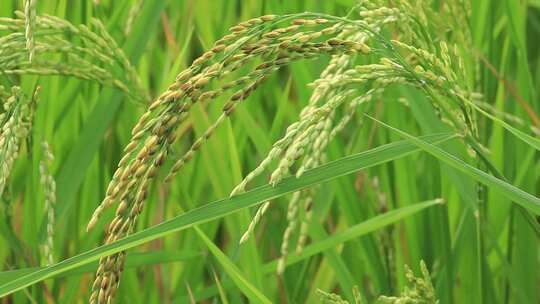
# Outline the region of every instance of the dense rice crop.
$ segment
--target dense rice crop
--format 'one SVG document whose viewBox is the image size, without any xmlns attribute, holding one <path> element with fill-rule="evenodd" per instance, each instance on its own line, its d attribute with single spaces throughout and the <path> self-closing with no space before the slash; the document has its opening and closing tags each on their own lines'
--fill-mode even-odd
<svg viewBox="0 0 540 304">
<path fill-rule="evenodd" d="M 221 1 L 83 0 L 72 1 L 2 0 L 0 7 L 0 256 L 0 303 L 510 303 L 539 303 L 540 165 L 539 72 L 540 3 L 536 1 L 453 0 Z"/>
</svg>

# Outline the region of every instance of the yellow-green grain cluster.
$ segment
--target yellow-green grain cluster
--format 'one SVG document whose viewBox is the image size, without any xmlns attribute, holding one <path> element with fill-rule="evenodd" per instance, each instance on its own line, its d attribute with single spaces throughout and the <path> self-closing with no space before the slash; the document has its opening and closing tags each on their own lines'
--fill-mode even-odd
<svg viewBox="0 0 540 304">
<path fill-rule="evenodd" d="M 171 146 L 176 138 L 176 129 L 186 118 L 191 107 L 197 102 L 209 102 L 221 96 L 227 96 L 228 100 L 222 107 L 222 114 L 200 138 L 181 156 L 176 160 L 165 180 L 170 183 L 174 176 L 194 155 L 211 136 L 219 125 L 232 114 L 239 103 L 249 97 L 254 90 L 274 71 L 294 61 L 315 58 L 323 54 L 349 53 L 370 53 L 370 48 L 363 43 L 334 37 L 349 27 L 337 21 L 331 21 L 305 14 L 305 18 L 296 18 L 267 15 L 249 20 L 231 28 L 230 34 L 217 41 L 211 49 L 194 61 L 192 65 L 178 75 L 175 82 L 149 106 L 148 110 L 140 119 L 132 130 L 132 139 L 125 149 L 124 154 L 108 187 L 105 198 L 95 211 L 88 225 L 88 229 L 94 227 L 103 211 L 114 203 L 119 203 L 115 217 L 107 229 L 106 243 L 113 242 L 132 232 L 143 206 L 151 182 L 170 151 Z M 91 303 L 104 303 L 114 297 L 123 267 L 125 252 L 101 259 L 92 290 Z M 245 75 L 235 75 L 235 79 L 220 85 L 220 81 L 246 65 L 256 65 Z M 285 22 L 290 24 L 285 27 L 273 28 Z"/>
<path fill-rule="evenodd" d="M 379 296 L 377 303 L 392 304 L 401 304 L 405 303 L 418 304 L 437 304 L 440 302 L 436 297 L 434 288 L 432 284 L 430 274 L 424 261 L 420 261 L 420 267 L 422 276 L 416 277 L 413 271 L 405 264 L 405 275 L 410 287 L 406 287 L 399 296 Z M 350 304 L 351 302 L 344 300 L 339 294 L 327 292 L 319 289 L 317 290 L 321 303 L 330 304 Z M 364 303 L 358 286 L 353 287 L 354 304 L 359 304 Z"/>
<path fill-rule="evenodd" d="M 416 277 L 411 269 L 405 265 L 406 277 L 411 287 L 404 289 L 400 296 L 395 297 L 393 296 L 383 296 L 379 297 L 379 302 L 387 304 L 414 303 L 436 304 L 440 302 L 436 298 L 434 286 L 432 284 L 430 274 L 424 261 L 419 262 L 422 275 L 421 277 Z"/>
<path fill-rule="evenodd" d="M 19 153 L 21 147 L 28 135 L 32 122 L 32 118 L 37 94 L 31 98 L 25 96 L 19 87 L 13 87 L 9 96 L 3 103 L 3 111 L 0 115 L 0 196 L 3 192 L 8 178 L 11 172 L 13 164 Z M 5 90 L 0 85 L 0 91 Z"/>
<path fill-rule="evenodd" d="M 56 196 L 56 183 L 51 172 L 51 167 L 54 157 L 48 143 L 45 140 L 42 144 L 42 151 L 43 155 L 40 164 L 40 182 L 43 190 L 45 206 L 44 207 L 47 222 L 46 227 L 47 233 L 46 240 L 42 246 L 43 250 L 43 255 L 49 265 L 54 264 L 54 257 L 53 253 L 54 245 L 55 208 Z"/>
<path fill-rule="evenodd" d="M 25 16 L 25 30 L 26 46 L 28 53 L 28 58 L 29 62 L 32 62 L 35 50 L 34 32 L 36 25 L 36 12 L 37 0 L 25 0 L 25 11 L 24 9 Z"/>
<path fill-rule="evenodd" d="M 28 15 L 28 9 L 32 12 L 31 3 L 27 3 L 28 8 L 24 13 L 16 11 L 17 18 L 0 18 L 0 30 L 8 31 L 8 34 L 0 37 L 0 73 L 7 75 L 24 75 L 28 74 L 43 75 L 58 75 L 76 77 L 82 79 L 96 81 L 104 85 L 116 87 L 127 94 L 135 100 L 141 102 L 148 100 L 148 95 L 142 85 L 135 69 L 131 64 L 122 50 L 107 31 L 101 22 L 95 19 L 91 21 L 92 29 L 84 25 L 74 25 L 63 19 L 54 16 L 44 15 L 36 16 L 35 12 Z"/>
</svg>

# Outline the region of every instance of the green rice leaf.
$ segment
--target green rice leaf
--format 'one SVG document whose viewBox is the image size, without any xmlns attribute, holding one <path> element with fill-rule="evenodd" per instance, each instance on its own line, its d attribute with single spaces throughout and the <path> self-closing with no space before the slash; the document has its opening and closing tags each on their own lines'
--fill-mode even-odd
<svg viewBox="0 0 540 304">
<path fill-rule="evenodd" d="M 499 192 L 503 195 L 537 215 L 540 215 L 540 199 L 510 184 L 484 172 L 471 166 L 458 158 L 446 152 L 440 148 L 402 131 L 380 121 L 370 116 L 366 115 L 367 116 L 389 129 L 399 134 L 403 137 L 409 140 L 419 147 L 445 163 L 465 173 L 474 179 Z"/>
<path fill-rule="evenodd" d="M 305 172 L 300 178 L 290 177 L 285 179 L 273 187 L 266 185 L 236 196 L 220 200 L 189 211 L 172 219 L 128 236 L 112 243 L 98 247 L 74 256 L 55 264 L 16 279 L 0 286 L 0 297 L 2 297 L 49 278 L 55 277 L 70 270 L 98 260 L 99 258 L 129 249 L 145 243 L 208 221 L 220 218 L 244 208 L 255 206 L 272 199 L 351 173 L 409 155 L 420 150 L 408 141 L 401 141 L 382 146 L 337 160 Z M 443 134 L 437 134 L 424 137 L 425 142 L 440 143 L 455 137 L 455 135 Z"/>
<path fill-rule="evenodd" d="M 273 303 L 268 299 L 258 290 L 252 285 L 249 282 L 242 274 L 240 270 L 234 264 L 196 225 L 194 228 L 197 233 L 199 237 L 205 244 L 216 259 L 235 283 L 240 290 L 252 301 L 256 303 Z"/>
</svg>

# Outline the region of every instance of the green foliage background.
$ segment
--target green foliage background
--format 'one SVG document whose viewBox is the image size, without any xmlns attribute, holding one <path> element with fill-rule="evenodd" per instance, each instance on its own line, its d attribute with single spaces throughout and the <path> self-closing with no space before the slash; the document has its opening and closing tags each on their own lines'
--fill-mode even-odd
<svg viewBox="0 0 540 304">
<path fill-rule="evenodd" d="M 540 265 L 538 234 L 506 196 L 488 187 L 480 211 L 475 212 L 471 204 L 477 197 L 478 186 L 472 178 L 423 151 L 401 157 L 402 151 L 392 151 L 394 160 L 374 166 L 349 164 L 352 174 L 334 179 L 337 171 L 330 170 L 316 197 L 315 215 L 309 231 L 312 253 L 292 258 L 284 276 L 275 275 L 275 263 L 286 224 L 287 196 L 278 198 L 250 241 L 239 247 L 238 241 L 251 220 L 253 200 L 235 205 L 238 211 L 189 229 L 196 221 L 183 223 L 180 233 L 165 229 L 129 251 L 127 265 L 117 297 L 117 303 L 241 303 L 266 298 L 275 303 L 317 303 L 317 290 L 334 291 L 352 301 L 352 287 L 358 285 L 363 296 L 371 302 L 380 294 L 395 295 L 405 287 L 404 263 L 419 273 L 420 260 L 427 261 L 440 303 L 539 303 Z M 102 229 L 84 230 L 95 207 L 100 202 L 136 121 L 146 109 L 118 90 L 87 81 L 66 77 L 26 76 L 11 78 L 0 75 L 2 85 L 16 78 L 25 92 L 31 92 L 37 83 L 42 88 L 31 135 L 12 171 L 0 214 L 0 289 L 3 295 L 11 290 L 8 284 L 43 265 L 39 247 L 45 237 L 45 216 L 39 169 L 42 140 L 48 140 L 55 156 L 52 170 L 57 186 L 54 256 L 58 262 L 102 245 Z M 124 34 L 128 13 L 135 0 L 56 0 L 38 2 L 38 13 L 62 17 L 75 24 L 90 24 L 91 17 L 100 19 L 135 66 L 145 88 L 153 98 L 165 90 L 179 73 L 238 22 L 266 14 L 285 14 L 309 11 L 345 16 L 357 1 L 341 0 L 337 1 L 149 0 L 145 1 L 129 35 Z M 165 197 L 161 183 L 154 186 L 136 230 L 142 230 L 210 202 L 226 197 L 243 176 L 254 168 L 295 119 L 312 92 L 306 85 L 317 79 L 329 58 L 296 63 L 276 73 L 237 109 L 235 116 L 225 123 L 176 178 Z M 540 87 L 540 0 L 472 0 L 471 26 L 474 47 L 465 61 L 477 80 L 485 101 L 500 111 L 520 118 L 528 125 L 534 125 L 540 110 L 538 91 Z M 490 120 L 479 119 L 480 141 L 489 151 L 488 157 L 511 184 L 537 197 L 540 193 L 540 165 L 538 151 Z M 419 90 L 396 86 L 375 103 L 368 114 L 412 135 L 423 135 L 449 131 Z M 96 266 L 94 262 L 60 273 L 49 272 L 48 279 L 0 299 L 0 303 L 85 303 Z M 354 120 L 365 120 L 361 128 L 349 128 L 329 145 L 329 161 L 402 139 L 401 135 L 359 114 Z M 189 121 L 181 126 L 178 153 L 186 149 L 219 115 L 221 107 L 197 105 L 191 111 Z M 441 147 L 469 164 L 475 163 L 461 142 L 452 138 Z M 23 1 L 1 0 L 0 17 L 14 17 L 14 11 L 23 9 Z M 357 229 L 357 236 L 332 238 L 347 229 Z M 301 184 L 289 178 L 283 182 L 293 188 Z M 436 198 L 444 198 L 445 204 L 423 203 Z M 253 184 L 266 184 L 266 174 Z M 373 186 L 374 177 L 380 182 L 378 188 Z M 398 101 L 404 95 L 409 105 Z M 237 204 L 230 199 L 221 203 Z"/>
</svg>

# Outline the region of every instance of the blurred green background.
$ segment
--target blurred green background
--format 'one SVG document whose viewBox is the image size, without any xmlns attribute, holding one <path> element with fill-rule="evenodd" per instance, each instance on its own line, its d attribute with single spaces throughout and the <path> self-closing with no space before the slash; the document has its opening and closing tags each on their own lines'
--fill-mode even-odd
<svg viewBox="0 0 540 304">
<path fill-rule="evenodd" d="M 317 196 L 314 219 L 309 234 L 313 243 L 383 212 L 437 197 L 444 197 L 447 204 L 431 208 L 400 223 L 341 244 L 336 248 L 289 265 L 284 276 L 276 276 L 272 262 L 277 258 L 286 221 L 286 198 L 278 199 L 256 231 L 256 237 L 239 247 L 238 241 L 251 219 L 252 211 L 245 210 L 201 226 L 203 231 L 239 268 L 250 283 L 275 303 L 318 303 L 317 289 L 334 291 L 351 300 L 351 287 L 358 285 L 363 295 L 372 301 L 379 294 L 396 294 L 405 287 L 404 263 L 418 273 L 421 258 L 428 264 L 441 303 L 539 303 L 539 256 L 538 236 L 505 198 L 489 191 L 482 224 L 468 206 L 466 200 L 477 196 L 475 183 L 423 152 L 324 184 Z M 42 89 L 30 140 L 14 167 L 0 217 L 0 259 L 4 271 L 41 266 L 40 248 L 44 235 L 43 195 L 39 183 L 40 142 L 49 141 L 55 156 L 53 171 L 57 186 L 55 257 L 59 261 L 102 244 L 102 229 L 85 232 L 86 224 L 105 191 L 130 136 L 131 129 L 145 109 L 117 90 L 73 78 L 25 76 L 16 79 L 28 93 L 39 83 Z M 150 95 L 155 98 L 171 84 L 177 74 L 237 23 L 264 14 L 284 14 L 310 11 L 345 16 L 357 1 L 286 0 L 247 1 L 243 0 L 139 0 L 55 0 L 38 2 L 38 13 L 58 16 L 76 24 L 89 24 L 92 17 L 101 20 L 132 62 Z M 306 85 L 318 78 L 329 58 L 297 63 L 278 72 L 237 109 L 235 116 L 224 124 L 190 164 L 177 177 L 166 197 L 159 183 L 154 187 L 138 225 L 141 230 L 205 203 L 227 197 L 233 187 L 267 154 L 273 142 L 282 137 L 288 125 L 296 120 L 312 91 Z M 472 0 L 471 27 L 474 49 L 465 61 L 477 65 L 475 80 L 487 103 L 532 125 L 539 110 L 538 93 L 540 86 L 540 1 Z M 246 303 L 244 296 L 192 229 L 131 249 L 116 303 L 200 303 Z M 480 120 L 482 143 L 490 150 L 490 157 L 511 183 L 537 196 L 540 192 L 540 165 L 538 153 L 489 121 Z M 418 89 L 396 87 L 375 103 L 369 114 L 418 136 L 446 129 Z M 0 303 L 86 303 L 94 269 L 87 267 L 33 286 L 1 300 Z M 397 135 L 367 120 L 360 128 L 350 127 L 329 146 L 329 161 L 399 139 Z M 176 147 L 180 154 L 220 115 L 221 107 L 196 105 L 180 131 L 182 137 Z M 0 0 L 0 17 L 14 17 L 14 11 L 23 9 L 23 1 Z M 445 147 L 454 154 L 467 159 L 467 151 L 457 142 Z M 128 34 L 126 30 L 129 12 L 139 3 L 140 8 Z M 398 101 L 402 95 L 408 98 L 410 107 Z M 527 113 L 520 100 L 528 104 L 534 113 Z M 253 184 L 265 184 L 266 174 Z M 0 278 L 9 278 L 9 273 L 1 273 Z"/>
</svg>

